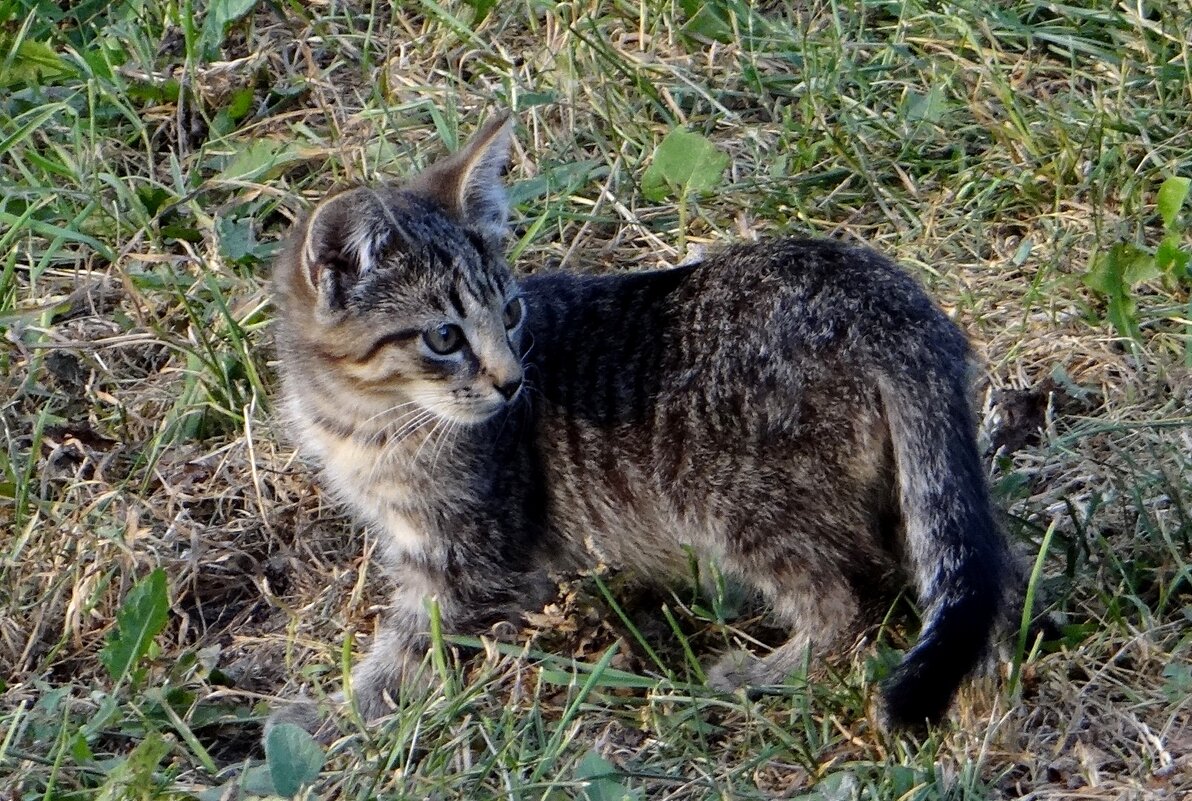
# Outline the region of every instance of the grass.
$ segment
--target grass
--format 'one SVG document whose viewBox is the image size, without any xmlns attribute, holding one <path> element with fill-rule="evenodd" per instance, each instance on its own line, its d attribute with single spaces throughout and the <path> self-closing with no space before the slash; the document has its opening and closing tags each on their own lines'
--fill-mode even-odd
<svg viewBox="0 0 1192 801">
<path fill-rule="evenodd" d="M 215 799 L 269 793 L 259 722 L 273 696 L 329 693 L 372 629 L 384 585 L 367 556 L 376 544 L 323 499 L 273 417 L 267 268 L 288 225 L 333 184 L 407 175 L 503 108 L 516 112 L 518 144 L 510 177 L 518 214 L 513 250 L 521 269 L 634 270 L 679 262 L 685 249 L 786 231 L 866 241 L 908 264 L 970 333 L 981 357 L 985 437 L 1005 444 L 989 465 L 1010 529 L 1032 561 L 1045 541 L 1038 589 L 1067 622 L 1061 647 L 1034 651 L 963 692 L 947 726 L 921 739 L 880 734 L 869 701 L 903 628 L 762 700 L 720 696 L 701 687 L 699 664 L 732 642 L 766 641 L 769 632 L 728 597 L 642 593 L 619 577 L 576 578 L 513 644 L 485 643 L 476 657 L 443 641 L 431 668 L 445 674 L 443 695 L 403 701 L 402 713 L 379 731 L 348 727 L 300 795 L 312 798 L 694 799 L 1179 798 L 1192 791 L 1192 433 L 1188 276 L 1179 273 L 1122 281 L 1116 308 L 1134 309 L 1137 336 L 1124 340 L 1103 295 L 1084 282 L 1099 257 L 1121 242 L 1152 250 L 1165 234 L 1155 197 L 1166 178 L 1192 175 L 1192 4 L 1174 2 L 774 2 L 757 11 L 744 2 L 472 3 L 112 2 L 0 2 L 0 531 L 0 798 Z M 707 136 L 731 161 L 716 192 L 674 200 L 645 200 L 640 182 L 665 134 L 678 127 Z M 162 607 L 161 624 L 116 677 L 101 653 Z M 1182 248 L 1192 248 L 1187 206 L 1173 228 Z M 165 571 L 165 594 L 139 589 L 157 567 Z"/>
</svg>

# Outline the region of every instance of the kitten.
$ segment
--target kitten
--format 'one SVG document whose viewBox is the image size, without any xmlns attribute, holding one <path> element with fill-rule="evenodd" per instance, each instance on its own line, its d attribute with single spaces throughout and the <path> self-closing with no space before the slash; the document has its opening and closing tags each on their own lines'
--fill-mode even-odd
<svg viewBox="0 0 1192 801">
<path fill-rule="evenodd" d="M 429 598 L 438 603 L 445 632 L 477 633 L 540 603 L 551 594 L 546 569 L 604 562 L 654 575 L 685 575 L 688 545 L 761 593 L 792 638 L 762 660 L 730 658 L 712 674 L 718 686 L 778 684 L 813 653 L 839 648 L 907 583 L 925 610 L 920 639 L 882 687 L 883 721 L 892 727 L 940 720 L 959 685 L 987 651 L 1013 569 L 1006 542 L 992 515 L 968 399 L 966 338 L 907 274 L 875 252 L 834 242 L 781 239 L 720 249 L 698 263 L 661 271 L 587 276 L 551 272 L 516 280 L 502 255 L 508 209 L 500 178 L 510 147 L 509 123 L 503 117 L 488 123 L 465 148 L 404 184 L 344 190 L 319 203 L 275 267 L 283 389 L 294 436 L 340 501 L 376 532 L 395 583 L 388 614 L 350 680 L 356 703 L 366 720 L 386 714 L 401 684 L 414 680 L 428 647 Z M 297 705 L 274 716 L 315 725 Z"/>
</svg>

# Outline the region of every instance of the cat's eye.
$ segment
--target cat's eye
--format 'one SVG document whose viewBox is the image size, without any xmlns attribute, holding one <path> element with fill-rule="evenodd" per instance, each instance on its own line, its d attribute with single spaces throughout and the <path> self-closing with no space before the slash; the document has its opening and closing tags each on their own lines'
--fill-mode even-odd
<svg viewBox="0 0 1192 801">
<path fill-rule="evenodd" d="M 503 313 L 503 322 L 506 330 L 511 330 L 517 326 L 521 321 L 524 313 L 523 302 L 520 298 L 514 298 L 505 305 Z"/>
<path fill-rule="evenodd" d="M 423 333 L 424 343 L 435 353 L 441 355 L 448 355 L 457 351 L 462 347 L 465 341 L 464 333 L 458 325 L 452 324 L 444 324 Z"/>
</svg>

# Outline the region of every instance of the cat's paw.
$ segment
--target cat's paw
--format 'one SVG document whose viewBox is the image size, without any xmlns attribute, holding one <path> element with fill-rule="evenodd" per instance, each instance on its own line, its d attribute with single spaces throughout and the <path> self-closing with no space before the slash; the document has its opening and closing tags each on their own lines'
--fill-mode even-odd
<svg viewBox="0 0 1192 801">
<path fill-rule="evenodd" d="M 430 687 L 419 681 L 420 677 L 408 678 L 401 688 L 390 682 L 360 682 L 355 679 L 352 689 L 352 705 L 362 721 L 366 724 L 371 725 L 395 712 L 398 708 L 396 698 L 399 692 L 410 693 L 419 693 L 428 691 Z"/>
<path fill-rule="evenodd" d="M 717 690 L 730 693 L 756 686 L 755 674 L 762 663 L 759 659 L 746 651 L 738 650 L 725 653 L 706 669 L 706 676 L 710 687 Z"/>
</svg>

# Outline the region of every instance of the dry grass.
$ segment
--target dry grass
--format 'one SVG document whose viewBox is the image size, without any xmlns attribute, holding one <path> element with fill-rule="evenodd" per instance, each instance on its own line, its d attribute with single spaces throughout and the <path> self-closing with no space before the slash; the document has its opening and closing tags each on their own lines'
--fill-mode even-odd
<svg viewBox="0 0 1192 801">
<path fill-rule="evenodd" d="M 310 797 L 449 798 L 898 798 L 1192 798 L 1192 380 L 1184 363 L 1190 282 L 1148 282 L 1135 291 L 1143 340 L 1125 344 L 1105 320 L 1103 302 L 1080 281 L 1094 255 L 1118 241 L 1158 242 L 1153 193 L 1167 175 L 1192 175 L 1192 7 L 1184 0 L 1162 4 L 896 3 L 770 5 L 764 13 L 718 1 L 722 22 L 691 20 L 683 4 L 509 3 L 474 25 L 470 6 L 427 2 L 414 6 L 260 3 L 245 17 L 207 35 L 186 4 L 83 4 L 69 13 L 0 3 L 0 243 L 0 425 L 0 777 L 0 798 L 234 798 L 258 752 L 259 718 L 273 695 L 334 690 L 345 661 L 345 632 L 365 645 L 383 595 L 369 537 L 326 502 L 272 416 L 267 264 L 289 222 L 334 183 L 408 174 L 502 108 L 517 111 L 518 143 L 511 179 L 520 214 L 515 249 L 521 269 L 631 270 L 679 262 L 682 248 L 787 231 L 865 240 L 909 264 L 972 335 L 984 360 L 987 436 L 1004 446 L 990 470 L 1016 536 L 1032 556 L 1054 525 L 1041 585 L 1069 624 L 1061 648 L 1022 659 L 1020 684 L 985 679 L 963 693 L 950 725 L 921 742 L 882 736 L 866 702 L 889 646 L 870 647 L 780 696 L 755 701 L 717 696 L 691 683 L 689 659 L 765 630 L 745 618 L 725 623 L 686 594 L 644 595 L 614 581 L 607 597 L 592 578 L 567 585 L 522 659 L 516 645 L 447 663 L 450 691 L 409 705 L 385 731 L 344 733 Z M 636 185 L 662 135 L 679 124 L 706 134 L 733 158 L 722 191 L 697 201 L 682 237 L 675 205 L 647 203 Z M 169 577 L 169 620 L 135 677 L 114 683 L 97 657 L 132 586 L 157 566 Z M 582 760 L 595 751 L 614 771 L 601 786 Z M 589 669 L 616 643 L 605 672 Z M 660 650 L 658 665 L 637 638 Z"/>
</svg>

